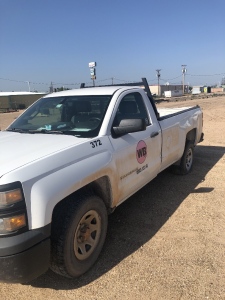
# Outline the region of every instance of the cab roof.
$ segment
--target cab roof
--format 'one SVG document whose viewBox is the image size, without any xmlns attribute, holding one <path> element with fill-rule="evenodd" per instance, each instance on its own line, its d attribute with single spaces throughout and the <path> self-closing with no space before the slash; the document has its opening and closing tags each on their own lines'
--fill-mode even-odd
<svg viewBox="0 0 225 300">
<path fill-rule="evenodd" d="M 44 97 L 44 98 L 55 97 L 72 96 L 77 95 L 75 96 L 80 96 L 85 95 L 83 96 L 92 95 L 113 95 L 117 90 L 121 90 L 121 92 L 127 90 L 131 90 L 135 88 L 141 88 L 137 86 L 107 86 L 105 87 L 93 87 L 76 89 L 63 91 L 49 94 Z"/>
</svg>

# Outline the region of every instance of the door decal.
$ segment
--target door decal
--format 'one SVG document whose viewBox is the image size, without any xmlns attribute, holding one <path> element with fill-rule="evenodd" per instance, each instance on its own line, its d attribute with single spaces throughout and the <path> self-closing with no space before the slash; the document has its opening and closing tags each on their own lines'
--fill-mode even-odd
<svg viewBox="0 0 225 300">
<path fill-rule="evenodd" d="M 146 143 L 142 140 L 138 142 L 136 149 L 136 157 L 139 164 L 142 164 L 145 160 L 147 156 L 147 147 Z"/>
</svg>

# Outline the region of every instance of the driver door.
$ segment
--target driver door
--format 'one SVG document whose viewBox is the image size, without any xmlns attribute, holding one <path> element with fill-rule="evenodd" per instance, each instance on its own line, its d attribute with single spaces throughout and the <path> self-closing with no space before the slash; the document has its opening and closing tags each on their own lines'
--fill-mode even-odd
<svg viewBox="0 0 225 300">
<path fill-rule="evenodd" d="M 111 135 L 110 139 L 114 149 L 114 159 L 117 171 L 117 178 L 119 195 L 118 196 L 118 203 L 123 201 L 157 175 L 159 171 L 161 160 L 161 132 L 158 123 L 154 125 L 147 110 L 141 94 L 139 92 L 131 93 L 126 93 L 121 95 L 119 101 L 117 111 L 114 119 L 113 126 L 118 126 L 121 120 L 126 119 L 144 119 L 146 124 L 146 130 L 127 134 L 123 136 L 115 138 Z"/>
</svg>

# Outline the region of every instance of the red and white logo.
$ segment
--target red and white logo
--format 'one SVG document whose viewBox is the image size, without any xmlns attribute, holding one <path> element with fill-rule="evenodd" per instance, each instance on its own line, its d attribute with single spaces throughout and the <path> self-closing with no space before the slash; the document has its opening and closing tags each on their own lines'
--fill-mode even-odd
<svg viewBox="0 0 225 300">
<path fill-rule="evenodd" d="M 145 160 L 147 156 L 147 146 L 145 142 L 141 140 L 141 141 L 138 142 L 136 149 L 136 157 L 139 164 L 142 164 Z"/>
</svg>

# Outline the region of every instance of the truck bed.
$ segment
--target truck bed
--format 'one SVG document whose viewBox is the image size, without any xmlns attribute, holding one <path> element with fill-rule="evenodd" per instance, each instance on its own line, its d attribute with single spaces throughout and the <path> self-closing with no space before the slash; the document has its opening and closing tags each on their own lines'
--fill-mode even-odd
<svg viewBox="0 0 225 300">
<path fill-rule="evenodd" d="M 185 112 L 191 110 L 198 108 L 198 106 L 191 106 L 193 107 L 188 107 L 172 108 L 158 108 L 158 111 L 160 116 L 159 120 L 160 120 L 171 117 L 175 115 L 177 115 Z"/>
</svg>

